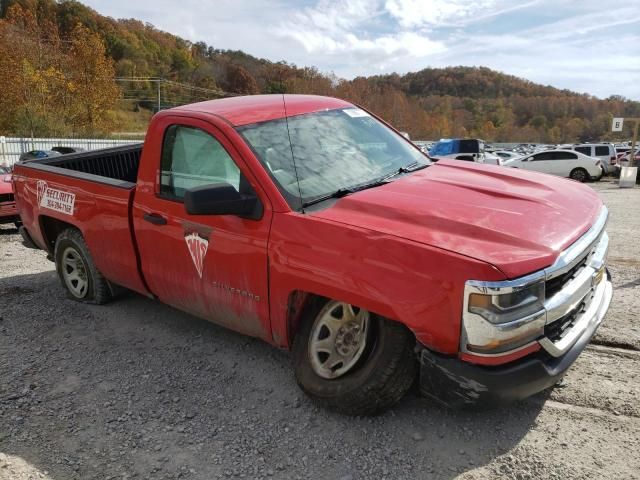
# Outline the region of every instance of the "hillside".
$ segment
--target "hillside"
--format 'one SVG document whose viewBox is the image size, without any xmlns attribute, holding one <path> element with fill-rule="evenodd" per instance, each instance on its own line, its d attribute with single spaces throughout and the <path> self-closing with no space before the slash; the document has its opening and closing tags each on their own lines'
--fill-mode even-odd
<svg viewBox="0 0 640 480">
<path fill-rule="evenodd" d="M 10 91 L 24 89 L 4 101 L 5 118 L 0 118 L 0 128 L 4 133 L 39 134 L 86 132 L 94 134 L 128 130 L 121 120 L 131 116 L 118 114 L 118 110 L 133 112 L 156 108 L 157 82 L 129 79 L 159 78 L 196 86 L 200 90 L 187 88 L 167 82 L 162 84 L 162 108 L 230 93 L 243 94 L 288 92 L 333 95 L 357 102 L 371 109 L 414 138 L 437 138 L 451 136 L 478 136 L 494 141 L 568 142 L 612 138 L 609 129 L 611 116 L 640 116 L 640 103 L 614 97 L 605 100 L 535 83 L 488 69 L 470 67 L 430 68 L 400 76 L 396 74 L 346 80 L 322 73 L 313 67 L 301 67 L 285 62 L 272 62 L 243 52 L 218 49 L 203 42 L 192 43 L 135 19 L 116 20 L 102 15 L 76 1 L 32 0 L 4 0 L 0 6 L 0 49 L 6 68 L 22 69 L 22 73 L 0 77 L 0 89 Z M 69 113 L 69 102 L 79 87 L 69 88 L 79 74 L 71 66 L 82 42 L 101 42 L 104 60 L 100 89 L 107 89 L 109 81 L 120 91 L 119 96 L 107 99 L 91 118 L 74 123 L 80 116 Z M 25 93 L 34 82 L 52 82 L 42 87 L 51 92 L 53 81 L 50 76 L 69 79 L 58 96 L 68 100 L 41 111 L 33 105 L 34 99 Z M 54 121 L 46 112 L 61 108 L 66 122 Z M 44 49 L 49 61 L 32 55 L 34 45 Z M 17 57 L 16 43 L 24 45 L 26 59 Z M 42 102 L 52 102 L 51 98 L 42 96 Z M 32 76 L 25 79 L 26 71 L 32 71 Z"/>
</svg>

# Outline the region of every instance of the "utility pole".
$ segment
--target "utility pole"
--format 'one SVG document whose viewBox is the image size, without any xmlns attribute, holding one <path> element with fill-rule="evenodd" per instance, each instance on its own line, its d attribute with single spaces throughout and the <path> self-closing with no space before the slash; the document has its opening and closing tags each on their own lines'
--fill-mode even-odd
<svg viewBox="0 0 640 480">
<path fill-rule="evenodd" d="M 629 166 L 631 167 L 635 166 L 635 151 L 637 143 L 639 124 L 640 126 L 640 118 L 629 118 L 625 120 L 629 120 L 635 122 L 634 126 L 631 153 L 629 162 Z"/>
<path fill-rule="evenodd" d="M 158 112 L 160 112 L 161 108 L 161 85 L 162 79 L 158 79 L 157 82 L 157 102 Z"/>
</svg>

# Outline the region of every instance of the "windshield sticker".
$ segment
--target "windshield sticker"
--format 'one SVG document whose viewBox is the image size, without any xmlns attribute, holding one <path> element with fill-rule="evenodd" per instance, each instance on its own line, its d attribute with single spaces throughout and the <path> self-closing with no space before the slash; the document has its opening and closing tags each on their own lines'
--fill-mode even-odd
<svg viewBox="0 0 640 480">
<path fill-rule="evenodd" d="M 363 110 L 358 108 L 350 108 L 348 109 L 344 109 L 343 112 L 349 116 L 353 118 L 370 117 L 370 114 Z"/>
<path fill-rule="evenodd" d="M 202 237 L 196 232 L 185 235 L 185 240 L 193 262 L 200 278 L 202 278 L 205 257 L 208 249 L 208 240 Z"/>
<path fill-rule="evenodd" d="M 37 183 L 37 194 L 39 206 L 72 216 L 74 212 L 75 198 L 75 194 L 66 192 L 48 187 L 47 182 L 40 179 Z"/>
</svg>

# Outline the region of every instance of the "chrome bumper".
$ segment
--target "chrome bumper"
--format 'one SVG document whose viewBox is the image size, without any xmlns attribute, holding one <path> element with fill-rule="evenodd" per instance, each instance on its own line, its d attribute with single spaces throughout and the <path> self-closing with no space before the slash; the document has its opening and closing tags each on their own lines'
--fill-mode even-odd
<svg viewBox="0 0 640 480">
<path fill-rule="evenodd" d="M 609 238 L 605 228 L 608 212 L 605 208 L 593 228 L 566 252 L 559 259 L 561 266 L 547 268 L 546 277 L 549 281 L 569 271 L 577 265 L 584 264 L 563 286 L 561 290 L 545 301 L 546 326 L 552 325 L 556 322 L 569 322 L 569 326 L 560 338 L 542 337 L 538 342 L 551 356 L 558 357 L 566 353 L 582 335 L 592 336 L 602 321 L 609 307 L 613 292 L 606 270 L 606 263 L 609 245 Z M 573 253 L 568 251 L 573 248 Z"/>
<path fill-rule="evenodd" d="M 603 280 L 596 286 L 593 297 L 590 303 L 586 309 L 577 319 L 577 320 L 570 330 L 562 338 L 555 342 L 545 336 L 539 340 L 540 345 L 551 355 L 555 357 L 559 357 L 566 353 L 582 336 L 592 336 L 600 325 L 609 307 L 613 294 L 612 285 L 605 274 Z"/>
<path fill-rule="evenodd" d="M 553 357 L 561 357 L 583 336 L 591 337 L 602 321 L 608 309 L 612 296 L 612 286 L 606 271 L 606 262 L 609 244 L 609 237 L 605 230 L 609 212 L 604 206 L 599 216 L 589 231 L 563 252 L 552 266 L 518 279 L 499 282 L 488 282 L 468 281 L 465 288 L 465 295 L 461 351 L 481 357 L 492 357 L 497 358 L 530 348 L 537 343 Z M 510 291 L 541 281 L 545 282 L 546 297 L 542 309 L 526 317 L 500 324 L 493 324 L 468 312 L 468 296 L 472 293 L 490 293 L 494 291 Z M 515 349 L 493 353 L 484 353 L 466 350 L 467 345 L 483 345 L 519 338 L 523 339 Z"/>
</svg>

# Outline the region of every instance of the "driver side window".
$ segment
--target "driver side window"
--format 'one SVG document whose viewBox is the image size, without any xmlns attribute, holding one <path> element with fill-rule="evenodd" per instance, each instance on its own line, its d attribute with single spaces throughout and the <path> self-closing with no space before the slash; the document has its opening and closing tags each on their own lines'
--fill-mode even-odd
<svg viewBox="0 0 640 480">
<path fill-rule="evenodd" d="M 163 145 L 161 163 L 160 195 L 175 200 L 182 200 L 186 190 L 194 187 L 219 183 L 227 183 L 232 185 L 236 190 L 240 191 L 240 171 L 230 156 L 224 148 L 214 137 L 202 130 L 197 128 L 178 125 L 172 125 L 166 130 Z"/>
</svg>

